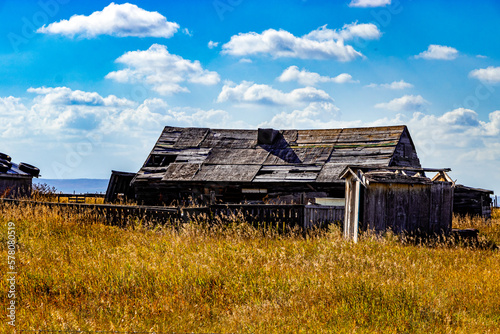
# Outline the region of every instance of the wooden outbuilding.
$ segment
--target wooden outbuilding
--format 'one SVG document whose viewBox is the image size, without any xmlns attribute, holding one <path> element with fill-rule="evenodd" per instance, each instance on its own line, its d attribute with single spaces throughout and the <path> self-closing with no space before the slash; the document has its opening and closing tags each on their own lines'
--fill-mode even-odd
<svg viewBox="0 0 500 334">
<path fill-rule="evenodd" d="M 491 218 L 492 206 L 492 200 L 491 196 L 495 193 L 491 190 L 469 187 L 462 185 L 455 185 L 454 194 L 454 199 L 453 212 L 460 215 L 481 216 L 488 219 Z"/>
<path fill-rule="evenodd" d="M 454 186 L 453 213 L 459 215 L 480 216 L 489 219 L 491 218 L 492 204 L 492 200 L 491 196 L 495 193 L 491 190 L 469 187 L 464 185 L 458 184 L 449 177 L 446 172 L 440 172 L 431 180 L 436 181 L 443 181 L 452 182 Z"/>
<path fill-rule="evenodd" d="M 221 203 L 317 203 L 331 203 L 344 198 L 345 186 L 339 174 L 347 165 L 395 166 L 421 168 L 412 139 L 406 126 L 312 130 L 278 130 L 272 129 L 242 130 L 166 127 L 140 170 L 131 182 L 139 203 L 150 204 L 170 204 L 174 202 Z"/>
<path fill-rule="evenodd" d="M 359 231 L 372 231 L 376 233 L 382 233 L 390 230 L 398 235 L 403 233 L 432 235 L 437 234 L 449 235 L 452 225 L 453 183 L 444 181 L 434 181 L 424 176 L 426 172 L 450 171 L 447 169 L 440 169 L 393 167 L 382 168 L 378 167 L 356 166 L 349 166 L 341 173 L 341 177 L 346 180 L 346 200 L 344 224 L 344 237 L 357 241 Z"/>
<path fill-rule="evenodd" d="M 126 201 L 127 200 L 135 200 L 135 193 L 131 183 L 136 174 L 134 173 L 118 171 L 112 170 L 105 196 L 105 202 L 110 203 L 115 202 L 118 200 Z"/>
<path fill-rule="evenodd" d="M 0 153 L 0 198 L 16 198 L 30 196 L 32 188 L 32 179 L 39 176 L 39 169 L 31 165 L 24 163 L 17 164 L 12 162 L 10 156 L 4 153 Z"/>
</svg>

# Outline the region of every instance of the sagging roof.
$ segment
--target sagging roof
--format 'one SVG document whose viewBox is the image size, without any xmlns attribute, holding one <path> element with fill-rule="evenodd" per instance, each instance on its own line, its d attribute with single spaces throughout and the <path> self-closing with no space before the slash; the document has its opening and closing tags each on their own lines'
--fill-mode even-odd
<svg viewBox="0 0 500 334">
<path fill-rule="evenodd" d="M 453 183 L 446 180 L 436 180 L 436 178 L 431 179 L 425 176 L 425 172 L 436 172 L 440 175 L 452 170 L 449 168 L 423 168 L 401 167 L 387 167 L 360 165 L 355 166 L 348 166 L 339 174 L 340 178 L 345 179 L 351 175 L 359 181 L 365 187 L 372 183 L 384 183 L 429 184 L 436 182 L 447 182 L 453 185 Z"/>
<path fill-rule="evenodd" d="M 9 169 L 5 172 L 0 171 L 0 177 L 32 177 L 32 175 L 23 171 L 19 169 L 19 165 L 15 163 L 11 163 L 11 165 Z"/>
<path fill-rule="evenodd" d="M 317 130 L 278 130 L 268 129 L 248 130 L 166 127 L 154 147 L 145 163 L 132 182 L 182 182 L 186 181 L 229 182 L 343 182 L 339 177 L 340 172 L 348 165 L 365 165 L 376 166 L 407 165 L 415 167 L 421 167 L 414 146 L 406 126 L 390 126 L 386 127 L 354 128 Z M 411 151 L 414 157 L 411 162 L 405 161 L 403 155 Z"/>
</svg>

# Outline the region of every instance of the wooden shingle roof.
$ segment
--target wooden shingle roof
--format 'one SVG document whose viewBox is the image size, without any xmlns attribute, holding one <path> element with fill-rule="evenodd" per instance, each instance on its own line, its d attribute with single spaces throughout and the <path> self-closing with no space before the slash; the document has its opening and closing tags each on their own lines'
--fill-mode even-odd
<svg viewBox="0 0 500 334">
<path fill-rule="evenodd" d="M 390 166 L 396 162 L 395 154 L 403 138 L 414 152 L 415 148 L 406 126 L 389 126 L 387 127 L 354 128 L 319 130 L 274 130 L 270 129 L 248 130 L 166 127 L 154 147 L 144 165 L 136 176 L 133 182 L 183 182 L 187 181 L 232 182 L 342 182 L 339 177 L 340 172 L 348 165 Z M 270 136 L 270 141 L 258 141 L 266 136 Z"/>
</svg>

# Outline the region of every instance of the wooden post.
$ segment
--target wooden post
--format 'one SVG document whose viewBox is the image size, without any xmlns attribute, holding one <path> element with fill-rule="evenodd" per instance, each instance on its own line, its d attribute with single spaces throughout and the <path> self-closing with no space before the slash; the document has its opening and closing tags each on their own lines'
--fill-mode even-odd
<svg viewBox="0 0 500 334">
<path fill-rule="evenodd" d="M 360 182 L 356 180 L 355 183 L 355 192 L 354 197 L 355 195 L 354 202 L 355 200 L 354 216 L 354 220 L 353 239 L 356 244 L 358 240 L 359 217 L 360 195 Z"/>
</svg>

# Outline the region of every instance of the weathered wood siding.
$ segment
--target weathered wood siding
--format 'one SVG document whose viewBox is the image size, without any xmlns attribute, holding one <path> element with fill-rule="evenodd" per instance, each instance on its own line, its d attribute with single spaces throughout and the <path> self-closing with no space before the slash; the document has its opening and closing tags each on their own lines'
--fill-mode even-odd
<svg viewBox="0 0 500 334">
<path fill-rule="evenodd" d="M 117 200 L 118 194 L 123 194 L 125 197 L 125 199 L 134 200 L 135 196 L 134 188 L 130 184 L 136 173 L 129 173 L 116 171 L 112 171 L 112 173 L 108 185 L 105 197 L 105 201 L 109 203 Z"/>
<path fill-rule="evenodd" d="M 360 230 L 371 230 L 378 232 L 390 230 L 397 234 L 405 232 L 414 233 L 418 232 L 428 234 L 447 234 L 451 231 L 452 213 L 453 189 L 450 182 L 434 182 L 430 184 L 381 183 L 372 183 L 364 191 L 363 215 L 360 219 Z"/>
<path fill-rule="evenodd" d="M 26 176 L 7 174 L 0 174 L 0 197 L 11 198 L 16 198 L 23 197 L 31 195 L 32 183 L 32 176 Z"/>
<path fill-rule="evenodd" d="M 487 218 L 491 218 L 491 210 L 492 200 L 490 196 L 492 193 L 491 191 L 481 190 L 457 185 L 454 190 L 453 212 L 460 215 L 481 216 Z"/>
<path fill-rule="evenodd" d="M 405 129 L 402 133 L 395 150 L 391 162 L 390 166 L 407 167 L 421 167 L 421 165 L 413 142 L 409 134 L 408 129 Z"/>
</svg>

